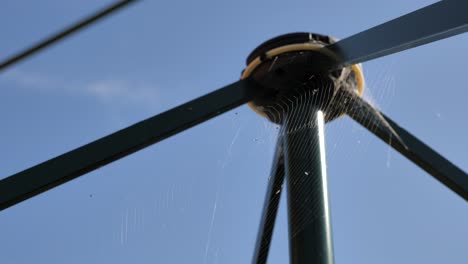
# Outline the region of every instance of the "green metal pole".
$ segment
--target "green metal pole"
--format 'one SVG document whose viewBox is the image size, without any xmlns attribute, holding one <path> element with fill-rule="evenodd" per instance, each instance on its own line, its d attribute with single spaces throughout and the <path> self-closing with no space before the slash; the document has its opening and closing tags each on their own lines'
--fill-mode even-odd
<svg viewBox="0 0 468 264">
<path fill-rule="evenodd" d="M 317 106 L 312 104 L 296 106 L 301 111 L 294 111 L 288 115 L 284 122 L 286 132 L 284 136 L 285 160 L 288 200 L 290 256 L 292 264 L 303 263 L 329 264 L 334 263 L 327 181 L 325 155 L 324 130 L 324 116 Z"/>
</svg>

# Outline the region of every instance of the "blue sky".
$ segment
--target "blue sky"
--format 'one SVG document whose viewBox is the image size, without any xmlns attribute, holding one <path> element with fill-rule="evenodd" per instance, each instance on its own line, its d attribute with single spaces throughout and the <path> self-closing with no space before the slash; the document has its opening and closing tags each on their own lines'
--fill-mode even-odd
<svg viewBox="0 0 468 264">
<path fill-rule="evenodd" d="M 1 125 L 0 178 L 7 176 L 218 88 L 239 78 L 249 52 L 266 39 L 289 32 L 306 31 L 328 34 L 342 38 L 434 2 L 425 0 L 401 1 L 318 1 L 172 1 L 168 2 L 144 1 L 84 32 L 0 74 L 0 115 Z M 0 213 L 0 263 L 245 263 L 251 260 L 276 138 L 276 127 L 243 106 L 210 121 Z M 468 259 L 468 212 L 464 201 L 346 116 L 325 126 L 333 234 L 336 263 L 462 263 Z M 365 63 L 364 68 L 368 86 L 364 95 L 393 119 L 466 171 L 468 167 L 467 155 L 466 88 L 467 34 Z M 0 58 L 19 50 L 40 38 L 80 18 L 111 1 L 18 1 L 6 1 L 0 10 Z M 286 263 L 288 259 L 286 210 L 283 196 L 268 263 Z"/>
</svg>

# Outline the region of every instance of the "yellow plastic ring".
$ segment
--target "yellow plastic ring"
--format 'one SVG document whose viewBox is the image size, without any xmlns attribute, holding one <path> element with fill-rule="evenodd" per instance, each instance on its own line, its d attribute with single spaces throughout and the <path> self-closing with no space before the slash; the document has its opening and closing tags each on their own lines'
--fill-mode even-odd
<svg viewBox="0 0 468 264">
<path fill-rule="evenodd" d="M 291 44 L 276 48 L 266 52 L 265 57 L 268 59 L 270 59 L 281 54 L 289 52 L 298 51 L 314 50 L 322 52 L 331 57 L 335 57 L 336 55 L 328 50 L 327 49 L 323 49 L 324 45 L 319 44 L 315 43 L 301 43 L 299 44 Z M 359 96 L 362 96 L 363 92 L 365 88 L 365 83 L 361 64 L 355 64 L 350 66 L 356 78 L 358 91 L 357 91 Z M 261 58 L 257 56 L 246 68 L 242 74 L 241 79 L 245 79 L 251 75 L 252 73 L 262 62 Z M 264 113 L 259 111 L 253 104 L 254 103 L 250 102 L 248 104 L 250 108 L 263 117 L 267 117 Z"/>
</svg>

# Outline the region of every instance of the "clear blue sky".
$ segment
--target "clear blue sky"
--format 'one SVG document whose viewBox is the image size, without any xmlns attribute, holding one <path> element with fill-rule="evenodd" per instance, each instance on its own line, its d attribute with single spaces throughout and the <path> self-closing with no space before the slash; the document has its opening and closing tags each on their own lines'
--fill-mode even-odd
<svg viewBox="0 0 468 264">
<path fill-rule="evenodd" d="M 434 2 L 426 0 L 281 1 L 144 1 L 47 51 L 0 74 L 0 178 L 5 177 L 220 87 L 238 79 L 248 53 L 266 39 L 288 32 L 307 31 L 333 35 L 342 38 Z M 0 263 L 247 263 L 251 260 L 276 138 L 276 128 L 254 113 L 245 105 L 215 119 L 0 213 Z M 326 126 L 332 224 L 336 263 L 466 263 L 468 256 L 468 212 L 466 202 L 348 118 L 344 117 Z M 468 125 L 466 121 L 468 38 L 466 34 L 364 64 L 368 87 L 365 95 L 391 117 L 463 169 L 468 171 Z M 19 50 L 38 39 L 80 18 L 111 1 L 29 1 L 3 1 L 0 10 L 0 58 Z M 286 210 L 283 197 L 268 263 L 288 263 Z"/>
</svg>

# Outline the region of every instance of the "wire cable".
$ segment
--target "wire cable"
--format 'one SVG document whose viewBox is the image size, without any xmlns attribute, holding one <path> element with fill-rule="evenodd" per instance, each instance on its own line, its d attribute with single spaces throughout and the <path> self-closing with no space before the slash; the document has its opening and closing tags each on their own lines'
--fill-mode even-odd
<svg viewBox="0 0 468 264">
<path fill-rule="evenodd" d="M 71 25 L 56 33 L 50 36 L 22 51 L 15 54 L 0 62 L 0 72 L 11 66 L 24 60 L 28 58 L 38 52 L 53 45 L 69 36 L 82 30 L 103 18 L 112 14 L 119 10 L 120 10 L 132 3 L 137 2 L 137 0 L 121 0 L 110 5 L 98 11 L 84 19 L 76 23 Z"/>
</svg>

